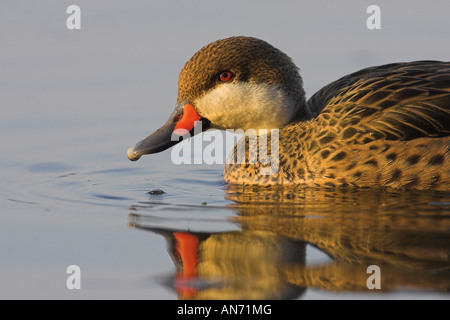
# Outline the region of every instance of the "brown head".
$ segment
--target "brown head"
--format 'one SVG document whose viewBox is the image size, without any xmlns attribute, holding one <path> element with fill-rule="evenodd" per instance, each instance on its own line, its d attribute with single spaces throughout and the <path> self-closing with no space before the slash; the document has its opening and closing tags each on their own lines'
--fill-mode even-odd
<svg viewBox="0 0 450 320">
<path fill-rule="evenodd" d="M 282 127 L 295 120 L 305 120 L 311 118 L 311 113 L 307 106 L 302 81 L 298 69 L 288 56 L 266 42 L 255 38 L 240 36 L 216 41 L 202 48 L 186 63 L 179 75 L 177 106 L 165 125 L 127 151 L 130 160 L 137 160 L 141 155 L 163 151 L 177 143 L 179 139 L 173 139 L 173 133 L 178 134 L 189 132 L 193 134 L 195 121 L 201 121 L 202 129 L 206 130 L 210 128 L 227 129 L 273 129 Z"/>
</svg>

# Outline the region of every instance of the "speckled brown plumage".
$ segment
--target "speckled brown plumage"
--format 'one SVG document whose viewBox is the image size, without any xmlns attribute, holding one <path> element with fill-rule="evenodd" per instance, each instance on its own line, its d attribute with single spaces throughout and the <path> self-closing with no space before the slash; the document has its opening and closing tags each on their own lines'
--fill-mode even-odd
<svg viewBox="0 0 450 320">
<path fill-rule="evenodd" d="M 279 136 L 280 171 L 275 175 L 263 176 L 259 174 L 259 164 L 232 164 L 225 167 L 224 175 L 226 183 L 241 184 L 301 184 L 333 187 L 350 185 L 355 186 L 378 186 L 398 188 L 431 189 L 450 190 L 450 62 L 419 61 L 408 63 L 398 63 L 364 69 L 340 79 L 328 85 L 312 96 L 308 103 L 311 109 L 319 111 L 319 115 L 311 120 L 294 122 L 280 129 Z"/>
</svg>

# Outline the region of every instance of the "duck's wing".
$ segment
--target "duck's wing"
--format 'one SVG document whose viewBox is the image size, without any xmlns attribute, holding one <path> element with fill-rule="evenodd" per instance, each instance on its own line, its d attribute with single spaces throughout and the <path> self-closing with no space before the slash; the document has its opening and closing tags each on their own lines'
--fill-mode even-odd
<svg viewBox="0 0 450 320">
<path fill-rule="evenodd" d="M 420 137 L 438 137 L 450 135 L 450 62 L 428 61 L 419 61 L 407 63 L 398 63 L 368 68 L 355 72 L 336 81 L 319 90 L 308 102 L 311 109 L 320 112 L 317 118 L 321 126 L 342 135 L 343 139 L 351 143 L 367 143 L 371 141 L 380 139 L 391 140 L 409 140 Z"/>
</svg>

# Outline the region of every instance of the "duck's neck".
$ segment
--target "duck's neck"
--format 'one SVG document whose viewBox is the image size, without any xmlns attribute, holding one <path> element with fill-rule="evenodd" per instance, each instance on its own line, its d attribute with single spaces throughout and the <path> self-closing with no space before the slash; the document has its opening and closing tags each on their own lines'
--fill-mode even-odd
<svg viewBox="0 0 450 320">
<path fill-rule="evenodd" d="M 299 124 L 294 122 L 280 129 L 273 129 L 268 131 L 267 134 L 259 134 L 252 136 L 243 136 L 237 143 L 233 151 L 228 157 L 224 172 L 225 182 L 233 184 L 254 184 L 265 185 L 284 184 L 296 174 L 295 170 L 299 168 L 294 166 L 302 166 L 301 171 L 306 171 L 306 163 L 302 160 L 304 149 L 308 147 L 301 140 L 297 139 L 298 132 L 295 131 Z M 300 125 L 306 125 L 310 120 L 305 122 L 301 122 Z M 299 160 L 293 163 L 294 158 Z"/>
<path fill-rule="evenodd" d="M 292 115 L 291 120 L 285 125 L 287 126 L 291 124 L 305 123 L 312 119 L 316 118 L 318 114 L 313 111 L 312 110 L 305 97 L 304 94 L 297 98 L 295 105 L 295 110 Z"/>
</svg>

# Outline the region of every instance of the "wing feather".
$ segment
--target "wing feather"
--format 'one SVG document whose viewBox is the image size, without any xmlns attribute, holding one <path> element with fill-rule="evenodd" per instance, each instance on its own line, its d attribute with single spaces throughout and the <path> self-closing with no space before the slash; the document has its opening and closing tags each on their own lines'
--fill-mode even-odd
<svg viewBox="0 0 450 320">
<path fill-rule="evenodd" d="M 351 74 L 332 83 L 317 92 L 308 102 L 311 109 L 319 113 L 317 119 L 324 124 L 342 131 L 350 126 L 361 135 L 370 135 L 374 139 L 401 140 L 405 141 L 421 137 L 441 137 L 450 135 L 450 62 L 428 61 L 418 61 L 407 63 L 399 63 L 367 68 Z M 351 143 L 359 143 L 356 139 Z"/>
</svg>

